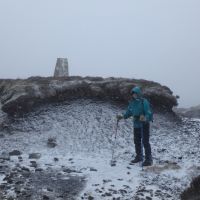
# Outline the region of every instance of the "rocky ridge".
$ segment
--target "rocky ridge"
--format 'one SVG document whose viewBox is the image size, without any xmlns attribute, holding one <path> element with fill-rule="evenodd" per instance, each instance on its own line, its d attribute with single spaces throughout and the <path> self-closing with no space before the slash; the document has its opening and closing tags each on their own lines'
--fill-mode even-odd
<svg viewBox="0 0 200 200">
<path fill-rule="evenodd" d="M 178 114 L 184 116 L 182 117 L 196 118 L 200 118 L 200 105 L 196 106 L 188 108 L 177 108 L 173 110 Z"/>
<path fill-rule="evenodd" d="M 63 78 L 43 77 L 31 77 L 27 79 L 0 79 L 0 103 L 3 111 L 11 115 L 18 113 L 30 111 L 35 106 L 42 103 L 63 101 L 65 100 L 81 98 L 93 98 L 107 100 L 113 100 L 127 103 L 130 97 L 129 93 L 132 87 L 137 86 L 135 85 L 142 87 L 144 96 L 148 98 L 153 105 L 157 108 L 166 110 L 171 111 L 173 107 L 177 105 L 177 97 L 173 95 L 173 93 L 168 87 L 160 85 L 160 84 L 152 81 L 132 79 L 122 78 L 115 78 L 87 77 L 67 77 Z"/>
</svg>

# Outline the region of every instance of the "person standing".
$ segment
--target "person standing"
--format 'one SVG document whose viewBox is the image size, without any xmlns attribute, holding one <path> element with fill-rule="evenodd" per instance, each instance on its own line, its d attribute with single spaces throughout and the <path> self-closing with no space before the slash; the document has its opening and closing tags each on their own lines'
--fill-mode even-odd
<svg viewBox="0 0 200 200">
<path fill-rule="evenodd" d="M 153 163 L 151 151 L 151 146 L 149 141 L 150 135 L 150 122 L 153 121 L 153 114 L 148 100 L 142 97 L 142 93 L 140 87 L 136 86 L 131 91 L 132 98 L 126 111 L 125 114 L 121 115 L 117 115 L 117 120 L 126 119 L 130 117 L 133 117 L 134 132 L 134 140 L 136 156 L 135 156 L 134 160 L 131 161 L 131 165 L 132 164 L 140 162 L 144 161 L 143 162 L 142 164 L 144 166 L 151 166 Z M 143 144 L 145 152 L 145 160 L 143 161 L 143 150 L 142 144 Z"/>
</svg>

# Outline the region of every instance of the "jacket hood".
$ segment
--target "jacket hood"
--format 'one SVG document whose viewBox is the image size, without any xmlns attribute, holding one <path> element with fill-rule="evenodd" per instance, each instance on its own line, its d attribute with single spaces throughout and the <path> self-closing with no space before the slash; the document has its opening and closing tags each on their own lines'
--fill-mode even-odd
<svg viewBox="0 0 200 200">
<path fill-rule="evenodd" d="M 135 87 L 131 90 L 131 93 L 135 93 L 139 96 L 143 95 L 142 94 L 140 87 L 137 86 Z"/>
</svg>

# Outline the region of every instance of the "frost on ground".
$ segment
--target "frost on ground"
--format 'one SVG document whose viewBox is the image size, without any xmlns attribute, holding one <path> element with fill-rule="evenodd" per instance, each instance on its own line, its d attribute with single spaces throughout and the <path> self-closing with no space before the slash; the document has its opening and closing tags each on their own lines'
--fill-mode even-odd
<svg viewBox="0 0 200 200">
<path fill-rule="evenodd" d="M 129 164 L 134 155 L 133 129 L 131 120 L 121 121 L 119 125 L 116 146 L 114 146 L 114 134 L 116 126 L 116 120 L 115 115 L 123 112 L 125 108 L 121 106 L 110 103 L 98 101 L 81 99 L 83 100 L 70 101 L 48 105 L 44 105 L 38 108 L 33 112 L 16 119 L 8 118 L 4 121 L 0 135 L 0 199 L 6 199 L 11 198 L 20 200 L 29 199 L 33 200 L 48 199 L 123 199 L 171 199 L 179 199 L 181 193 L 189 184 L 192 178 L 200 174 L 200 143 L 199 139 L 200 121 L 186 119 L 178 120 L 169 114 L 156 114 L 154 122 L 151 128 L 151 142 L 154 161 L 154 165 L 141 170 L 140 164 L 132 165 Z M 113 147 L 114 149 L 114 157 L 117 165 L 111 168 L 110 163 Z"/>
</svg>

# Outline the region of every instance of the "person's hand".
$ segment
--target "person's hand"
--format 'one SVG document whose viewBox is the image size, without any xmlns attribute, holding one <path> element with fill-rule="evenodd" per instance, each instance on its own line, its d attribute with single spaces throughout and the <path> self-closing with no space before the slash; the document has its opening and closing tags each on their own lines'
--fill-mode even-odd
<svg viewBox="0 0 200 200">
<path fill-rule="evenodd" d="M 121 119 L 123 119 L 123 116 L 121 115 L 117 115 L 116 117 L 119 122 Z"/>
<path fill-rule="evenodd" d="M 140 115 L 140 121 L 145 122 L 146 121 L 146 117 L 144 115 Z"/>
</svg>

